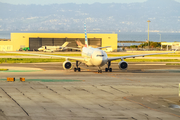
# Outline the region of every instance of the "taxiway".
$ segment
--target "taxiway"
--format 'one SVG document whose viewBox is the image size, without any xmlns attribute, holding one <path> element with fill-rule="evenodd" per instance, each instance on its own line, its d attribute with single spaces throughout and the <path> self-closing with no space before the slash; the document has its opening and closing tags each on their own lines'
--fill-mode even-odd
<svg viewBox="0 0 180 120">
<path fill-rule="evenodd" d="M 112 63 L 113 72 L 98 74 L 96 67 L 87 67 L 83 65 L 81 67 L 83 72 L 74 72 L 71 70 L 66 71 L 62 69 L 62 63 L 32 63 L 28 64 L 0 64 L 0 68 L 8 68 L 13 71 L 0 72 L 0 120 L 58 120 L 111 120 L 170 120 L 168 119 L 176 120 L 180 120 L 180 110 L 179 105 L 180 105 L 178 93 L 178 85 L 180 81 L 180 66 L 168 66 L 163 63 L 130 63 L 128 70 L 124 71 L 119 70 L 117 63 Z M 16 82 L 6 82 L 6 77 L 16 77 Z M 26 77 L 26 82 L 20 82 L 19 77 Z"/>
</svg>

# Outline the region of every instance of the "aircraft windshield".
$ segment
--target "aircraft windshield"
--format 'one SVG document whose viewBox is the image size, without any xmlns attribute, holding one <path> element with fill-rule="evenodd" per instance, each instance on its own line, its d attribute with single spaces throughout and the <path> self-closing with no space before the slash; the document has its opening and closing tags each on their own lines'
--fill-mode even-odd
<svg viewBox="0 0 180 120">
<path fill-rule="evenodd" d="M 104 57 L 104 55 L 97 55 L 97 57 Z"/>
</svg>

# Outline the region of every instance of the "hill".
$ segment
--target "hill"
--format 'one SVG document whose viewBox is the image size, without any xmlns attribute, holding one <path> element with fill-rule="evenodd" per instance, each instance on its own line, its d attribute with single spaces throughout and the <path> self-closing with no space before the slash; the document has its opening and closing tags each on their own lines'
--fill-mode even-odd
<svg viewBox="0 0 180 120">
<path fill-rule="evenodd" d="M 118 32 L 119 30 L 122 32 L 145 32 L 147 29 L 147 20 L 151 20 L 150 26 L 150 30 L 155 31 L 169 32 L 176 31 L 180 31 L 180 3 L 173 0 L 149 0 L 143 3 L 134 3 L 128 4 L 114 3 L 100 4 L 102 3 L 86 4 L 75 4 L 71 3 L 67 4 L 62 4 L 40 5 L 17 5 L 2 3 L 0 3 L 0 30 L 3 31 L 46 31 L 69 32 L 83 32 L 83 22 L 86 20 L 88 32 Z"/>
</svg>

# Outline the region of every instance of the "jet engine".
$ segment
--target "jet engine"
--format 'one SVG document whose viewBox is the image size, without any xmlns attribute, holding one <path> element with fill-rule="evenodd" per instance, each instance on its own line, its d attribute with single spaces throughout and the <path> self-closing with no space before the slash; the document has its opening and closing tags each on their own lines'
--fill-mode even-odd
<svg viewBox="0 0 180 120">
<path fill-rule="evenodd" d="M 118 63 L 119 67 L 119 69 L 124 70 L 127 68 L 128 68 L 128 63 L 124 61 L 122 61 Z"/>
<path fill-rule="evenodd" d="M 71 69 L 73 65 L 72 64 L 70 61 L 65 61 L 63 64 L 63 68 L 66 70 Z"/>
</svg>

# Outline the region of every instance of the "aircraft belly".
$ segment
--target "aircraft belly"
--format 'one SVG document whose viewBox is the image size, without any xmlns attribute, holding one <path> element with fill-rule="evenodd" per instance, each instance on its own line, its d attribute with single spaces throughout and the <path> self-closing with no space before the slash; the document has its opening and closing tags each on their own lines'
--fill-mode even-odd
<svg viewBox="0 0 180 120">
<path fill-rule="evenodd" d="M 88 66 L 94 66 L 90 58 L 89 60 L 86 61 L 88 62 L 84 63 Z"/>
</svg>

